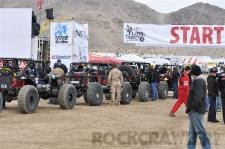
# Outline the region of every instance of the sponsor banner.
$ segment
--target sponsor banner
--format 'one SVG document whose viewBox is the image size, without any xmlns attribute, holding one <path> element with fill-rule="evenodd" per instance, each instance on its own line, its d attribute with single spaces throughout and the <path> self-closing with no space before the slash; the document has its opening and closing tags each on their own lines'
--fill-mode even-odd
<svg viewBox="0 0 225 149">
<path fill-rule="evenodd" d="M 73 59 L 72 57 L 73 62 L 87 62 L 89 61 L 88 52 L 88 24 L 80 24 L 76 22 L 74 23 L 75 29 L 74 42 Z"/>
<path fill-rule="evenodd" d="M 61 23 L 51 23 L 50 39 L 50 56 L 51 66 L 54 66 L 54 63 L 59 59 L 69 68 L 70 65 L 72 61 L 72 57 L 73 41 L 73 22 L 65 22 Z"/>
<path fill-rule="evenodd" d="M 64 22 L 62 23 L 51 23 L 51 44 L 58 46 L 71 46 L 72 44 L 72 40 L 73 26 L 73 22 Z"/>
<path fill-rule="evenodd" d="M 147 46 L 156 45 L 177 46 L 224 46 L 225 44 L 225 26 L 221 25 L 163 25 L 143 24 L 139 24 L 125 23 L 124 26 L 124 43 L 134 43 L 138 45 L 149 45 Z"/>
<path fill-rule="evenodd" d="M 31 33 L 32 13 L 32 9 L 28 8 L 0 8 L 0 54 L 1 58 L 32 58 L 31 47 L 31 42 L 32 44 L 31 37 Z"/>
</svg>

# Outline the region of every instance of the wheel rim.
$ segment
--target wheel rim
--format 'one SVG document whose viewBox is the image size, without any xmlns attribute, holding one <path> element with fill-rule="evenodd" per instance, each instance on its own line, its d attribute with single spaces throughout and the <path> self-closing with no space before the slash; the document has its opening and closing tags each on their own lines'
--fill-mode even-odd
<svg viewBox="0 0 225 149">
<path fill-rule="evenodd" d="M 100 99 L 98 98 L 100 98 L 100 93 L 98 91 L 96 94 L 96 98 Z"/>
<path fill-rule="evenodd" d="M 167 90 L 165 90 L 164 93 L 164 95 L 167 95 Z"/>
<path fill-rule="evenodd" d="M 29 111 L 33 112 L 35 109 L 36 104 L 35 101 L 35 97 L 34 96 L 30 96 L 28 102 L 27 107 L 28 105 L 27 109 L 28 107 Z"/>
<path fill-rule="evenodd" d="M 72 103 L 73 99 L 73 95 L 71 94 L 69 94 L 68 99 L 69 103 Z"/>
<path fill-rule="evenodd" d="M 126 98 L 129 98 L 129 93 L 127 93 L 125 94 Z"/>
<path fill-rule="evenodd" d="M 30 96 L 29 101 L 30 105 L 33 106 L 34 106 L 35 102 L 34 97 L 32 96 Z"/>
<path fill-rule="evenodd" d="M 149 94 L 146 90 L 145 96 L 148 97 L 149 95 Z"/>
</svg>

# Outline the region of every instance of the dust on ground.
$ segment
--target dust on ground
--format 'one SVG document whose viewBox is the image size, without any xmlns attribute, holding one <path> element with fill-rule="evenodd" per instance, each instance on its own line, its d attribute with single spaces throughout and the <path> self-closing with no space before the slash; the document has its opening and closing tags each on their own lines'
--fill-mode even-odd
<svg viewBox="0 0 225 149">
<path fill-rule="evenodd" d="M 173 118 L 167 117 L 170 109 L 175 100 L 171 99 L 146 102 L 142 103 L 134 100 L 130 105 L 112 106 L 106 100 L 102 106 L 96 107 L 87 106 L 84 102 L 82 98 L 78 99 L 78 103 L 73 110 L 62 110 L 56 105 L 50 105 L 45 101 L 42 100 L 36 113 L 27 115 L 25 114 L 20 114 L 17 110 L 17 103 L 15 102 L 8 104 L 8 109 L 0 113 L 0 148 L 3 149 L 83 149 L 111 149 L 115 148 L 122 149 L 136 149 L 148 148 L 157 149 L 176 149 L 186 148 L 188 125 L 188 118 L 184 111 L 186 110 L 184 104 L 177 113 L 177 117 Z M 225 126 L 222 122 L 222 113 L 218 113 L 218 118 L 221 122 L 218 124 L 209 123 L 205 121 L 205 125 L 208 132 L 211 136 L 211 140 L 213 148 L 222 149 L 225 145 Z M 200 148 L 199 144 L 198 140 L 198 148 Z M 206 120 L 207 115 L 205 115 Z"/>
</svg>

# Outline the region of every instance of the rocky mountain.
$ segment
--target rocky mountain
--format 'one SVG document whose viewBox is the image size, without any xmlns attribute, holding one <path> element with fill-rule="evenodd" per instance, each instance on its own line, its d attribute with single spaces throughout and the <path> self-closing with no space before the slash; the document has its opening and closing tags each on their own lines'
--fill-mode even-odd
<svg viewBox="0 0 225 149">
<path fill-rule="evenodd" d="M 225 10 L 216 6 L 208 4 L 209 3 L 197 3 L 187 7 L 179 10 L 166 15 L 168 16 L 166 17 L 165 17 L 164 21 L 169 24 L 197 24 L 202 25 L 200 24 L 209 25 L 220 25 L 225 24 Z"/>
<path fill-rule="evenodd" d="M 136 47 L 133 45 L 123 44 L 123 35 L 122 31 L 123 23 L 141 23 L 164 24 L 225 24 L 225 10 L 221 8 L 205 3 L 197 3 L 188 7 L 179 10 L 168 14 L 162 14 L 150 8 L 146 5 L 136 2 L 132 0 L 45 0 L 45 8 L 54 8 L 54 12 L 55 20 L 59 21 L 75 19 L 79 22 L 89 24 L 90 44 L 90 50 L 95 51 L 114 52 L 119 49 L 124 49 L 125 52 L 129 52 L 146 53 L 147 48 L 147 53 L 176 54 L 183 55 L 198 54 L 192 49 L 188 53 L 186 49 L 174 48 L 160 48 L 150 47 L 146 48 L 140 47 Z M 36 13 L 42 22 L 45 22 L 45 17 L 44 11 L 41 13 L 36 10 L 34 0 L 0 0 L 0 7 L 33 7 Z M 221 52 L 217 53 L 224 50 L 210 50 L 212 51 L 207 51 L 205 55 L 221 55 Z"/>
</svg>

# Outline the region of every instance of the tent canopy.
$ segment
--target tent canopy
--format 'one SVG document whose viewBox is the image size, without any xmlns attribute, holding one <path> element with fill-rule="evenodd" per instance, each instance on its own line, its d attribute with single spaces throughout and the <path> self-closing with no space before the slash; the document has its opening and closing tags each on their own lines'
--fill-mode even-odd
<svg viewBox="0 0 225 149">
<path fill-rule="evenodd" d="M 118 56 L 114 53 L 105 53 L 97 52 L 93 52 L 95 53 L 91 53 L 91 55 L 101 56 L 106 57 L 116 58 Z"/>
<path fill-rule="evenodd" d="M 94 55 L 89 55 L 89 62 L 92 63 L 108 64 L 117 64 L 115 65 L 119 64 L 123 63 L 121 62 L 123 61 L 113 58 L 106 57 Z"/>
<path fill-rule="evenodd" d="M 116 58 L 125 62 L 129 62 L 144 63 L 150 63 L 144 59 L 143 58 L 138 56 L 134 54 L 128 54 L 124 55 L 120 57 Z"/>
<path fill-rule="evenodd" d="M 170 61 L 166 59 L 162 58 L 149 58 L 145 59 L 145 60 L 155 65 L 161 65 L 166 64 L 170 64 Z"/>
<path fill-rule="evenodd" d="M 188 57 L 184 57 L 182 61 L 182 64 L 186 64 L 184 65 L 191 64 L 201 64 L 201 62 L 200 58 L 198 58 L 194 56 L 186 56 Z"/>
</svg>

